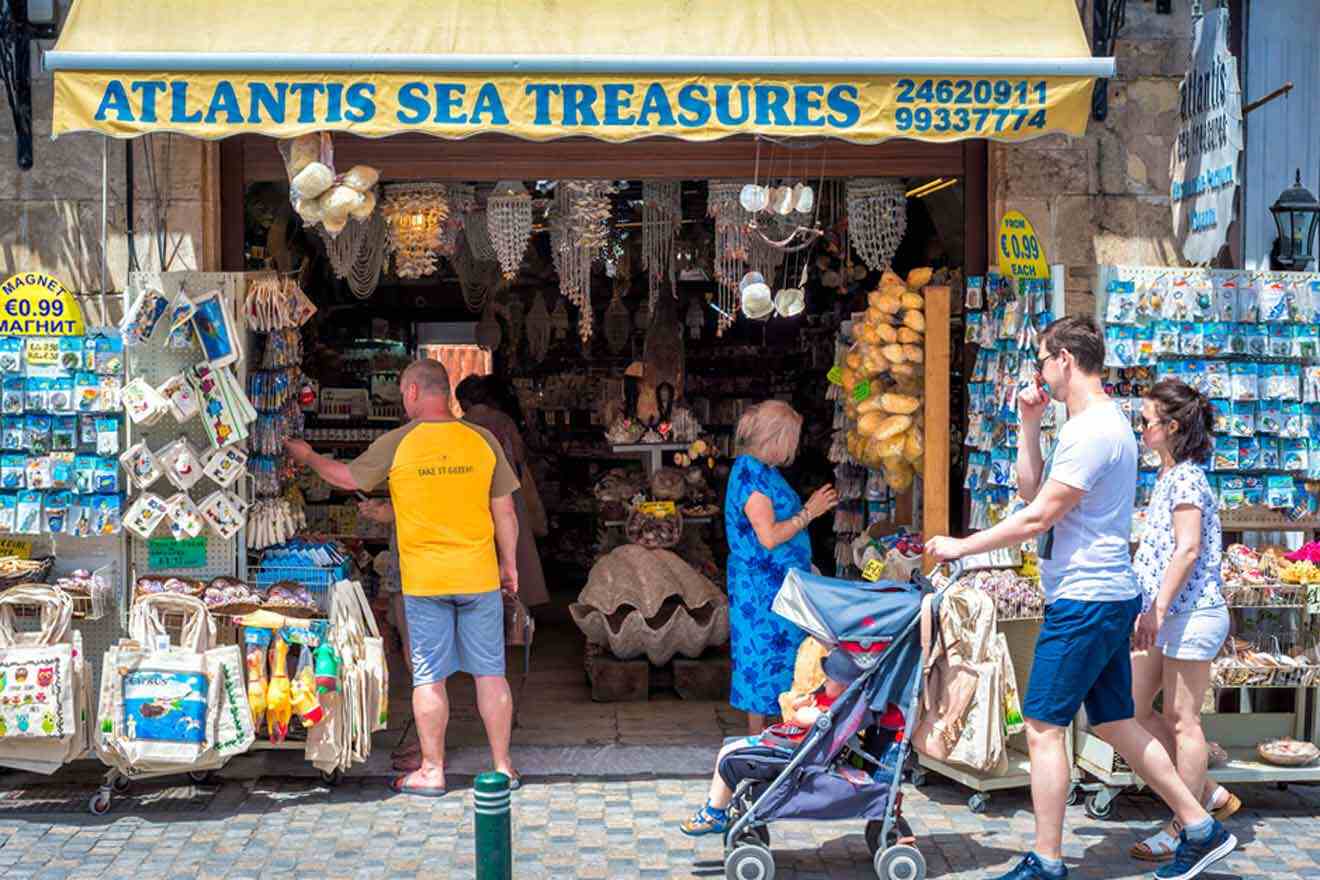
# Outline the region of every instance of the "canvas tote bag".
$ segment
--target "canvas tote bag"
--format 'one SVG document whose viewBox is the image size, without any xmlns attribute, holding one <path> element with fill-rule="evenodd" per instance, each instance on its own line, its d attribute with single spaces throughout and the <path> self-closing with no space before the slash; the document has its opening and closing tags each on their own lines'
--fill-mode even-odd
<svg viewBox="0 0 1320 880">
<path fill-rule="evenodd" d="M 923 692 L 919 707 L 920 715 L 913 736 L 913 746 L 919 753 L 940 761 L 964 765 L 980 772 L 1002 772 L 1006 765 L 1003 724 L 1002 662 L 994 648 L 995 611 L 992 598 L 974 587 L 955 584 L 943 594 L 939 624 L 935 626 L 931 596 L 923 600 L 920 626 L 923 651 Z"/>
<path fill-rule="evenodd" d="M 55 587 L 33 584 L 16 586 L 0 594 L 0 764 L 19 769 L 48 774 L 85 752 L 87 717 L 86 668 L 82 656 L 80 634 L 71 629 L 72 599 Z M 37 632 L 16 632 L 16 607 L 38 607 L 40 627 Z"/>
</svg>

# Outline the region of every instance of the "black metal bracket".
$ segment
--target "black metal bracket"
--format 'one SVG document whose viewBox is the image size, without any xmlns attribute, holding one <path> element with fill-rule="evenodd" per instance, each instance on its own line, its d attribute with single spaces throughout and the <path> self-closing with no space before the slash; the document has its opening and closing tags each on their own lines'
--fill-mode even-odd
<svg viewBox="0 0 1320 880">
<path fill-rule="evenodd" d="M 1092 22 L 1092 47 L 1094 57 L 1113 57 L 1117 36 L 1126 23 L 1126 10 L 1127 0 L 1094 0 Z M 1096 79 L 1093 87 L 1092 106 L 1092 117 L 1097 121 L 1103 121 L 1108 115 L 1108 97 L 1107 88 L 1109 79 Z"/>
<path fill-rule="evenodd" d="M 29 170 L 33 165 L 31 66 L 30 44 L 32 39 L 53 39 L 58 31 L 55 25 L 32 25 L 27 20 L 27 0 L 0 0 L 0 72 L 15 126 L 17 163 L 22 170 Z"/>
</svg>

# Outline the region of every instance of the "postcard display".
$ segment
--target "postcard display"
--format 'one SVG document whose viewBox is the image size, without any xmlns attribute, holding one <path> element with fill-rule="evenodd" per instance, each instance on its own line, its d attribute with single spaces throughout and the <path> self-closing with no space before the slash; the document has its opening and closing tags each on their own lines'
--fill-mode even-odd
<svg viewBox="0 0 1320 880">
<path fill-rule="evenodd" d="M 205 539 L 205 558 L 199 566 L 161 568 L 161 572 L 206 582 L 220 576 L 246 579 L 246 549 L 243 543 L 243 528 L 250 499 L 246 465 L 246 439 L 256 414 L 243 393 L 246 369 L 241 308 L 246 283 L 243 274 L 184 272 L 164 273 L 138 272 L 130 277 L 125 335 L 129 374 L 123 391 L 127 445 L 121 457 L 128 495 L 123 524 L 128 535 L 130 570 L 124 607 L 131 607 L 134 584 L 139 576 L 158 573 L 152 566 L 151 539 Z M 135 345 L 132 336 L 146 330 L 151 338 Z"/>
<path fill-rule="evenodd" d="M 1097 281 L 1097 308 L 1106 336 L 1106 388 L 1131 417 L 1134 431 L 1140 432 L 1142 395 L 1159 379 L 1177 378 L 1202 390 L 1214 405 L 1214 451 L 1203 467 L 1219 499 L 1222 528 L 1240 541 L 1260 537 L 1279 544 L 1273 533 L 1303 533 L 1314 539 L 1320 526 L 1320 303 L 1320 274 L 1101 266 Z M 1207 737 L 1226 749 L 1230 762 L 1211 766 L 1210 776 L 1222 782 L 1306 781 L 1320 779 L 1320 767 L 1271 766 L 1257 757 L 1266 742 L 1282 736 L 1305 740 L 1307 704 L 1320 701 L 1320 659 L 1317 655 L 1315 623 L 1320 619 L 1320 588 L 1307 565 L 1236 543 L 1225 550 L 1224 587 L 1234 620 L 1233 635 L 1211 669 L 1215 693 L 1237 692 L 1237 711 L 1204 714 Z M 1110 748 L 1088 731 L 1079 731 L 1076 743 L 1077 766 L 1101 780 L 1087 800 L 1088 813 L 1106 814 L 1115 794 L 1135 779 Z M 1138 541 L 1160 462 L 1142 447 L 1133 540 Z M 1294 710 L 1254 712 L 1260 688 L 1295 690 Z M 1320 730 L 1313 730 L 1310 739 L 1320 742 Z"/>
</svg>

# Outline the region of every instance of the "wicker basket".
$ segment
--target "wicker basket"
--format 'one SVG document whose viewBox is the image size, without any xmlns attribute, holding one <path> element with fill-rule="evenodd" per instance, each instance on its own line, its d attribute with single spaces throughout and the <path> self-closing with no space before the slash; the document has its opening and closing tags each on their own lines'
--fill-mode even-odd
<svg viewBox="0 0 1320 880">
<path fill-rule="evenodd" d="M 214 606 L 209 606 L 207 610 L 211 615 L 220 617 L 243 616 L 255 612 L 265 606 L 255 598 L 249 602 L 240 602 Z"/>
<path fill-rule="evenodd" d="M 157 594 L 143 589 L 143 583 L 149 581 L 166 581 L 171 580 L 178 581 L 185 585 L 186 589 L 166 591 L 192 596 L 200 599 L 204 594 L 206 586 L 205 582 L 196 579 L 173 576 L 159 577 L 139 577 L 135 584 L 134 593 L 135 600 L 144 596 Z"/>
<path fill-rule="evenodd" d="M 1320 749 L 1309 743 L 1297 743 L 1299 754 L 1292 754 L 1281 752 L 1276 746 L 1279 741 L 1260 743 L 1257 747 L 1258 753 L 1262 760 L 1272 765 L 1281 766 L 1306 766 L 1315 762 L 1320 756 Z"/>
<path fill-rule="evenodd" d="M 318 607 L 269 600 L 262 604 L 261 609 L 273 612 L 290 618 L 307 619 L 312 619 L 324 616 Z"/>
</svg>

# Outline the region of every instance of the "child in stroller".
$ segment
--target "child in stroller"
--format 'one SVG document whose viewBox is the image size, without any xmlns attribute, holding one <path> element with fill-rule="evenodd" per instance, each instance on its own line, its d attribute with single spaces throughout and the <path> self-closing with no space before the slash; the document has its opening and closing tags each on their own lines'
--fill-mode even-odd
<svg viewBox="0 0 1320 880">
<path fill-rule="evenodd" d="M 761 735 L 729 738 L 720 751 L 705 805 L 679 826 L 689 837 L 726 832 L 729 822 L 729 808 L 734 796 L 734 788 L 721 774 L 724 758 L 735 751 L 751 748 L 763 749 L 765 756 L 786 764 L 793 752 L 824 711 L 831 708 L 844 691 L 862 672 L 843 648 L 835 648 L 820 663 L 826 681 L 815 693 L 795 704 L 792 716 L 766 729 Z M 901 713 L 892 705 L 877 727 L 890 731 L 889 746 L 884 752 L 880 766 L 891 771 L 898 756 L 903 720 Z"/>
<path fill-rule="evenodd" d="M 782 820 L 867 819 L 866 836 L 880 880 L 924 880 L 926 865 L 900 815 L 902 771 L 915 722 L 922 658 L 918 628 L 922 603 L 933 588 L 924 578 L 915 577 L 913 583 L 846 581 L 790 570 L 772 608 L 833 649 L 827 659 L 827 684 L 813 706 L 800 710 L 813 719 L 797 741 L 784 737 L 788 729 L 772 730 L 754 743 L 739 739 L 721 752 L 710 804 L 690 820 L 693 832 L 711 833 L 724 827 L 725 875 L 733 880 L 772 880 L 776 872 L 766 823 Z M 726 804 L 721 822 L 719 802 Z"/>
</svg>

